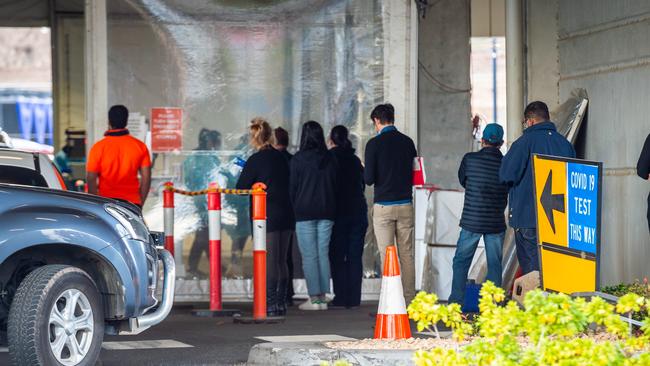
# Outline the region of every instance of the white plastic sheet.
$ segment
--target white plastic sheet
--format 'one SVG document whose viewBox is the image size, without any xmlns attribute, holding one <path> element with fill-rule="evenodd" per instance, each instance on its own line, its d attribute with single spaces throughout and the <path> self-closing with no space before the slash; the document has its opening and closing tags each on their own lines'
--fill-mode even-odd
<svg viewBox="0 0 650 366">
<path fill-rule="evenodd" d="M 441 300 L 447 300 L 450 294 L 453 271 L 452 265 L 456 247 L 460 232 L 459 222 L 461 217 L 464 200 L 464 193 L 459 191 L 449 191 L 441 190 L 432 192 L 429 197 L 426 221 L 425 239 L 423 244 L 426 248 L 417 252 L 423 254 L 420 256 L 416 255 L 417 273 L 421 273 L 421 277 L 417 279 L 423 291 L 436 293 Z M 484 251 L 484 243 L 481 238 L 470 269 L 476 266 Z"/>
<path fill-rule="evenodd" d="M 108 2 L 108 50 L 109 104 L 126 104 L 131 111 L 148 115 L 151 108 L 163 106 L 183 108 L 182 151 L 156 154 L 154 164 L 152 193 L 144 211 L 151 228 L 161 230 L 162 215 L 160 189 L 163 182 L 170 180 L 180 187 L 185 187 L 184 161 L 207 152 L 196 151 L 198 133 L 205 128 L 219 131 L 223 139 L 219 151 L 206 154 L 217 154 L 222 176 L 232 158 L 250 155 L 247 144 L 247 124 L 253 117 L 262 116 L 274 127 L 281 126 L 289 131 L 292 152 L 298 143 L 301 123 L 311 119 L 321 122 L 326 132 L 335 125 L 342 124 L 350 129 L 352 139 L 360 154 L 374 131 L 368 116 L 375 105 L 385 101 L 387 90 L 403 93 L 388 85 L 391 78 L 385 74 L 385 62 L 391 65 L 391 73 L 407 73 L 406 64 L 404 70 L 394 67 L 386 53 L 387 28 L 394 27 L 398 20 L 409 12 L 386 19 L 396 4 L 380 0 L 285 0 L 263 1 L 234 0 L 194 1 L 168 0 L 116 0 Z M 226 278 L 250 278 L 252 274 L 250 238 L 246 243 L 239 275 L 227 270 L 232 267 L 230 251 L 234 239 L 227 227 L 239 227 L 243 216 L 248 217 L 248 206 L 224 201 L 223 272 Z M 194 199 L 176 195 L 176 241 L 186 260 L 196 230 L 202 226 Z M 203 177 L 216 169 L 198 164 L 196 174 Z M 204 297 L 205 287 L 189 286 L 188 291 Z M 207 258 L 203 256 L 199 270 L 207 273 Z M 218 182 L 230 188 L 234 181 Z M 365 272 L 376 273 L 374 264 Z M 408 111 L 400 110 L 397 115 L 406 116 Z M 411 23 L 404 21 L 404 31 Z M 243 298 L 245 285 L 241 283 L 241 288 Z"/>
</svg>

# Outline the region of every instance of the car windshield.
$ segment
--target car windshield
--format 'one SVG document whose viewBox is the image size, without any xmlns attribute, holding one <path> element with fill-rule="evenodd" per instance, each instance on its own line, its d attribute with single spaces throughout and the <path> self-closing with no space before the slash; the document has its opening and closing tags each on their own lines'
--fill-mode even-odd
<svg viewBox="0 0 650 366">
<path fill-rule="evenodd" d="M 35 171 L 27 168 L 22 167 L 4 166 L 0 166 L 0 183 L 6 183 L 33 186 L 43 187 L 47 187 L 47 183 L 42 175 Z"/>
</svg>

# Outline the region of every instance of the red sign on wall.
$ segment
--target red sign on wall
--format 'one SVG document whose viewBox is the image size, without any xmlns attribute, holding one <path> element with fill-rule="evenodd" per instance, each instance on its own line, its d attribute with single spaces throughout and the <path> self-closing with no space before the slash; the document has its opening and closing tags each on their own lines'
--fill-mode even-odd
<svg viewBox="0 0 650 366">
<path fill-rule="evenodd" d="M 167 152 L 177 150 L 182 150 L 182 109 L 170 107 L 151 108 L 151 128 L 152 144 L 151 146 L 152 152 Z"/>
</svg>

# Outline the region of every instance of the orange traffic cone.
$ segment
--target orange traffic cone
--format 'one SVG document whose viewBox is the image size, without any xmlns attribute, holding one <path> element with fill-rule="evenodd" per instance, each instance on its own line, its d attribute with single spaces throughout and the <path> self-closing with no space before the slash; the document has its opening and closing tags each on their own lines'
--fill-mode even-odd
<svg viewBox="0 0 650 366">
<path fill-rule="evenodd" d="M 396 246 L 387 246 L 382 280 L 379 306 L 376 321 L 374 339 L 403 339 L 411 337 L 411 331 L 405 304 L 401 279 L 401 275 Z"/>
</svg>

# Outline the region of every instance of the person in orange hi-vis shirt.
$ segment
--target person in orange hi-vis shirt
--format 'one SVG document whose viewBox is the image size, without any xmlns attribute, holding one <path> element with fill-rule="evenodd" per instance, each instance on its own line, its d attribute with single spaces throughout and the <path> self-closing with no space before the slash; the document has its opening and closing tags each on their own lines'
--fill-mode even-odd
<svg viewBox="0 0 650 366">
<path fill-rule="evenodd" d="M 103 139 L 95 143 L 89 153 L 86 169 L 87 173 L 88 193 L 97 194 L 101 196 L 130 202 L 142 208 L 150 188 L 151 182 L 151 161 L 149 152 L 145 144 L 139 140 L 131 136 L 126 128 L 129 114 L 128 109 L 122 105 L 113 105 L 108 112 L 109 130 L 105 132 Z"/>
</svg>

